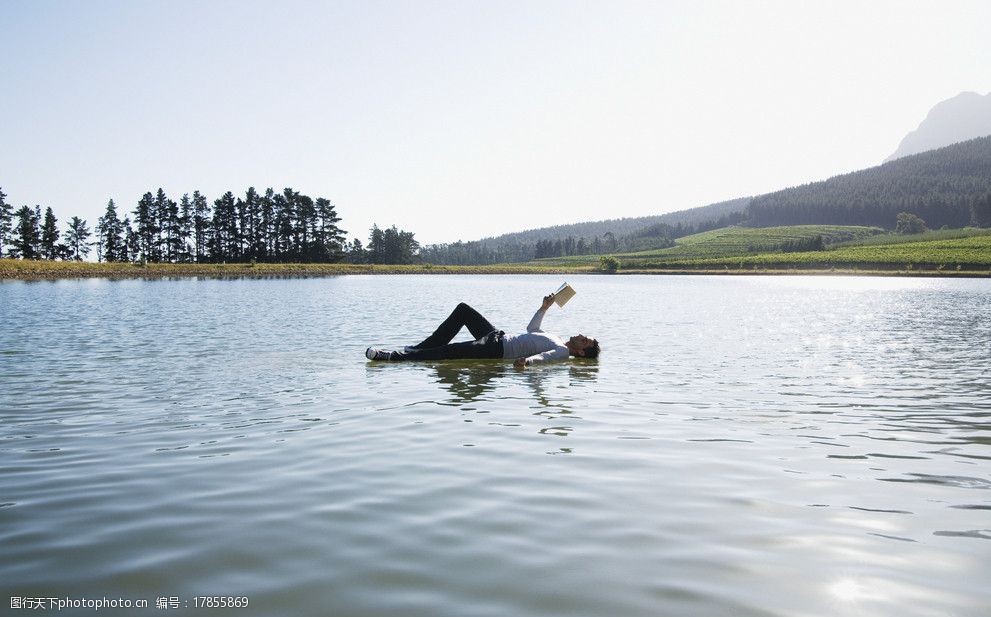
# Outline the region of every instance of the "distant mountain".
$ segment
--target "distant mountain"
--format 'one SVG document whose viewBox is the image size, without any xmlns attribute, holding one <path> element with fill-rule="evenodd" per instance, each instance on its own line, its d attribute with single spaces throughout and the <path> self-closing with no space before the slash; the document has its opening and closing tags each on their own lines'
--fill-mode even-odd
<svg viewBox="0 0 991 617">
<path fill-rule="evenodd" d="M 909 212 L 920 217 L 932 228 L 988 225 L 987 204 L 991 203 L 991 135 L 901 158 L 876 167 L 834 177 L 826 180 L 755 197 L 747 207 L 745 225 L 755 227 L 820 224 L 873 226 L 894 228 L 899 212 Z"/>
<path fill-rule="evenodd" d="M 903 139 L 895 152 L 884 161 L 887 162 L 910 155 L 942 147 L 983 136 L 991 135 L 991 93 L 983 95 L 972 92 L 963 92 L 954 97 L 939 103 L 932 108 L 917 129 L 907 134 Z"/>
</svg>

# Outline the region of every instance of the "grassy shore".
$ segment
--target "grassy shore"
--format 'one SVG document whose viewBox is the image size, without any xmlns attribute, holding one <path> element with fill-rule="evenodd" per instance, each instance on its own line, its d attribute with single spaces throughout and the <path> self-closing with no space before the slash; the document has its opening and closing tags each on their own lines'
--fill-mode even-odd
<svg viewBox="0 0 991 617">
<path fill-rule="evenodd" d="M 837 274 L 907 276 L 991 276 L 991 229 L 940 230 L 909 236 L 882 233 L 878 228 L 818 225 L 751 229 L 739 227 L 724 228 L 677 239 L 674 248 L 612 255 L 619 274 Z M 368 274 L 581 274 L 602 272 L 602 255 L 584 255 L 536 260 L 525 264 L 505 264 L 482 266 L 317 264 L 140 264 L 45 261 L 0 259 L 0 279 L 45 280 L 68 278 L 178 278 L 182 277 L 243 278 L 313 277 Z M 826 250 L 781 252 L 785 244 L 817 237 L 832 241 Z"/>
<path fill-rule="evenodd" d="M 355 275 L 432 274 L 604 274 L 598 267 L 590 265 L 556 265 L 508 264 L 484 266 L 395 265 L 307 264 L 151 264 L 68 262 L 0 259 L 0 280 L 45 280 L 95 278 L 120 279 L 213 278 L 277 278 Z M 703 275 L 833 275 L 991 277 L 991 269 L 985 266 L 980 269 L 947 269 L 938 266 L 852 263 L 845 264 L 783 263 L 764 262 L 739 264 L 683 265 L 656 264 L 647 266 L 628 264 L 614 274 Z"/>
<path fill-rule="evenodd" d="M 978 278 L 991 278 L 991 270 L 948 270 L 934 267 L 930 269 L 910 268 L 886 268 L 867 265 L 846 267 L 796 267 L 785 264 L 740 268 L 703 268 L 697 267 L 675 268 L 635 268 L 618 271 L 615 274 L 688 275 L 731 275 L 746 276 L 750 275 L 773 276 L 858 276 L 911 277 Z"/>
<path fill-rule="evenodd" d="M 366 274 L 511 274 L 588 273 L 596 270 L 593 266 L 554 267 L 528 264 L 511 264 L 483 266 L 402 265 L 316 264 L 249 264 L 150 264 L 71 262 L 0 259 L 0 280 L 50 280 L 68 278 L 105 278 L 116 279 L 145 278 L 149 279 L 191 277 L 218 278 L 254 278 L 315 277 Z"/>
</svg>

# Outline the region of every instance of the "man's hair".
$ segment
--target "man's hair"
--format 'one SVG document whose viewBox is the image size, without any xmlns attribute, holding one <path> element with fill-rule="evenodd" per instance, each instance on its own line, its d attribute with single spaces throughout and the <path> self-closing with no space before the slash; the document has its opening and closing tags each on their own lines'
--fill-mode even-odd
<svg viewBox="0 0 991 617">
<path fill-rule="evenodd" d="M 590 344 L 584 348 L 584 357 L 589 358 L 597 358 L 600 351 L 600 347 L 599 343 L 596 339 L 592 339 Z"/>
</svg>

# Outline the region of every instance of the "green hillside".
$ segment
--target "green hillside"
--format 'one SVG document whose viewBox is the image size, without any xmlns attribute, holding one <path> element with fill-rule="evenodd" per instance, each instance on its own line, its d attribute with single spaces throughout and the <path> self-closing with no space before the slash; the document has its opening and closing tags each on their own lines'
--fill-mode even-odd
<svg viewBox="0 0 991 617">
<path fill-rule="evenodd" d="M 623 257 L 630 259 L 659 256 L 672 259 L 728 256 L 782 250 L 790 246 L 798 247 L 802 243 L 813 241 L 821 237 L 824 245 L 866 238 L 881 233 L 882 229 L 870 227 L 823 225 L 802 225 L 795 226 L 760 228 L 729 227 L 696 234 L 675 240 L 675 246 L 666 249 L 627 254 Z"/>
<path fill-rule="evenodd" d="M 952 239 L 904 241 L 901 237 L 890 235 L 878 236 L 859 245 L 855 244 L 819 251 L 793 252 L 766 252 L 733 256 L 687 257 L 620 257 L 621 268 L 625 270 L 656 269 L 711 269 L 715 268 L 818 269 L 840 268 L 845 269 L 908 269 L 940 271 L 988 271 L 991 267 L 991 230 L 975 230 L 970 234 Z M 883 239 L 892 240 L 886 244 L 880 243 Z"/>
<path fill-rule="evenodd" d="M 848 269 L 953 271 L 986 273 L 991 267 L 991 229 L 970 228 L 932 231 L 913 235 L 897 235 L 872 227 L 805 225 L 757 229 L 730 227 L 679 238 L 676 245 L 666 249 L 614 255 L 620 271 L 669 270 L 786 269 Z M 538 260 L 531 263 L 547 266 L 574 267 L 599 265 L 598 256 L 575 257 Z M 796 250 L 810 242 L 822 247 L 815 250 Z"/>
<path fill-rule="evenodd" d="M 805 268 L 826 269 L 835 268 L 945 270 L 984 271 L 991 269 L 991 230 L 984 235 L 946 240 L 895 243 L 891 244 L 841 247 L 833 250 L 791 253 L 767 253 L 730 257 L 673 260 L 669 261 L 634 260 L 622 263 L 624 269 L 675 268 L 765 268 L 772 269 Z"/>
<path fill-rule="evenodd" d="M 871 227 L 820 225 L 761 228 L 728 227 L 683 237 L 675 240 L 675 246 L 663 249 L 619 254 L 613 255 L 624 265 L 632 265 L 641 261 L 655 263 L 688 259 L 698 259 L 755 254 L 755 253 L 807 249 L 815 245 L 824 247 L 838 243 L 865 239 L 882 233 L 882 229 Z M 533 263 L 560 265 L 590 264 L 599 262 L 599 256 L 574 256 L 537 260 Z"/>
<path fill-rule="evenodd" d="M 834 249 L 849 246 L 869 246 L 924 242 L 939 240 L 950 240 L 991 234 L 991 229 L 968 227 L 959 229 L 951 229 L 929 230 L 922 233 L 912 234 L 902 234 L 886 233 L 839 243 L 834 245 Z"/>
</svg>

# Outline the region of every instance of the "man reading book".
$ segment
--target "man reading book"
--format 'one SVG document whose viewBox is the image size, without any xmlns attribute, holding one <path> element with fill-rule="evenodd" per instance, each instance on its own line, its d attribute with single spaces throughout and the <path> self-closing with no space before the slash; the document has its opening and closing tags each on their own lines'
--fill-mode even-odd
<svg viewBox="0 0 991 617">
<path fill-rule="evenodd" d="M 499 358 L 514 359 L 514 366 L 519 368 L 538 363 L 565 359 L 571 356 L 594 358 L 599 355 L 599 344 L 597 340 L 578 334 L 566 340 L 541 330 L 541 322 L 546 312 L 556 297 L 552 294 L 543 298 L 543 302 L 531 320 L 525 333 L 510 336 L 497 329 L 477 311 L 465 303 L 460 303 L 446 320 L 427 338 L 416 345 L 405 347 L 403 351 L 388 351 L 371 348 L 366 349 L 366 356 L 369 360 L 386 361 L 404 361 L 462 359 L 492 359 Z M 475 340 L 456 343 L 451 342 L 463 326 L 467 328 Z"/>
</svg>

